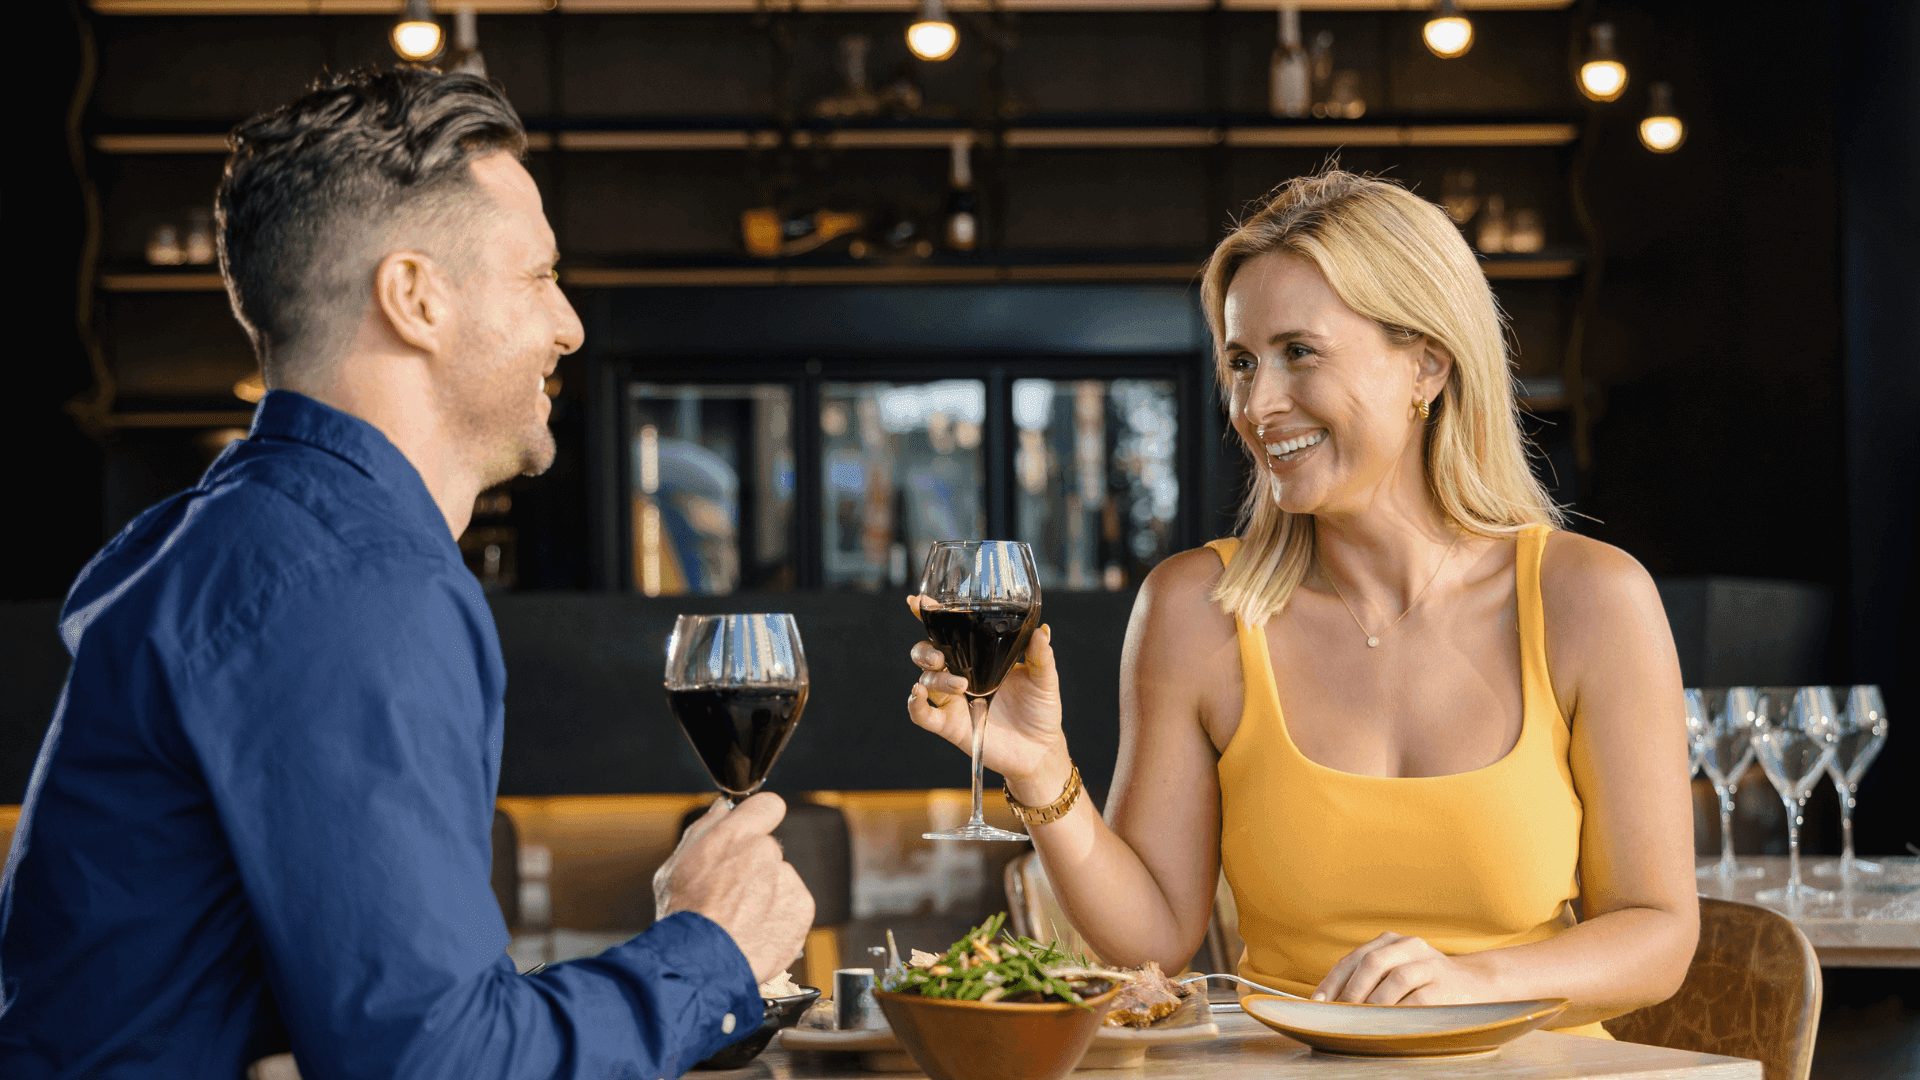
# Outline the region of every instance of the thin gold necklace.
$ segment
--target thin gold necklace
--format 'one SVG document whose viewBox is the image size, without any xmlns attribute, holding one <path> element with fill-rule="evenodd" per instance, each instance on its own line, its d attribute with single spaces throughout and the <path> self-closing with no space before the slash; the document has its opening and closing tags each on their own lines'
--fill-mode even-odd
<svg viewBox="0 0 1920 1080">
<path fill-rule="evenodd" d="M 1342 593 L 1334 576 L 1323 566 L 1322 571 L 1358 627 L 1366 637 L 1366 644 L 1370 649 L 1379 646 L 1381 636 L 1389 632 L 1407 617 L 1431 587 L 1461 536 L 1461 532 L 1456 531 L 1456 535 L 1425 585 L 1396 619 L 1377 636 L 1369 632 Z"/>
</svg>

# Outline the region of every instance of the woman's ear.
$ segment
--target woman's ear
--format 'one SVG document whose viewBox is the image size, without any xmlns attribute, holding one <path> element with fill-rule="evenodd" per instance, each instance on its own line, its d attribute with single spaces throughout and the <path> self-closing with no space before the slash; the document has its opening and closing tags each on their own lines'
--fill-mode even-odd
<svg viewBox="0 0 1920 1080">
<path fill-rule="evenodd" d="M 1449 349 L 1429 337 L 1423 337 L 1418 345 L 1419 352 L 1416 373 L 1416 393 L 1424 400 L 1431 401 L 1438 397 L 1448 383 L 1454 361 Z"/>
<path fill-rule="evenodd" d="M 375 270 L 374 302 L 390 332 L 401 342 L 430 355 L 438 355 L 450 344 L 452 305 L 445 275 L 430 256 L 418 252 L 401 251 L 391 253 L 382 259 Z"/>
</svg>

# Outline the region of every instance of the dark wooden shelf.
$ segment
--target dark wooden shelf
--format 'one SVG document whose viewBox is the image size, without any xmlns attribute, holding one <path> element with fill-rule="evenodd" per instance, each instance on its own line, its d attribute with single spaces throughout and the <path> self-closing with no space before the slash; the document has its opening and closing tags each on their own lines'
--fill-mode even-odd
<svg viewBox="0 0 1920 1080">
<path fill-rule="evenodd" d="M 1421 147 L 1564 146 L 1578 138 L 1578 125 L 1567 122 L 1401 121 L 1376 124 L 1311 122 L 1217 126 L 1184 125 L 1016 126 L 1006 131 L 1003 144 L 1012 149 L 1191 149 L 1222 145 L 1244 149 L 1384 146 Z M 538 152 L 726 151 L 777 147 L 780 135 L 770 128 L 628 128 L 528 133 L 529 149 Z M 846 149 L 947 149 L 956 136 L 965 135 L 979 145 L 989 138 L 983 133 L 958 127 L 850 127 L 825 130 L 802 129 L 794 133 L 795 146 Z M 97 150 L 114 155 L 188 154 L 226 154 L 228 137 L 223 133 L 129 133 L 96 135 L 91 142 Z"/>
<path fill-rule="evenodd" d="M 803 263 L 755 262 L 734 258 L 705 262 L 677 260 L 667 265 L 561 267 L 562 282 L 576 288 L 878 284 L 955 284 L 1025 282 L 1132 282 L 1191 283 L 1197 280 L 1203 258 L 1108 262 L 1091 253 L 1085 256 L 1053 259 L 984 258 L 976 262 L 933 261 L 908 263 L 818 262 Z M 155 270 L 102 273 L 97 281 L 101 290 L 118 293 L 220 291 L 224 286 L 218 272 Z M 1482 266 L 1490 280 L 1554 280 L 1576 277 L 1584 261 L 1577 252 L 1552 251 L 1534 255 L 1502 255 L 1483 258 Z"/>
</svg>

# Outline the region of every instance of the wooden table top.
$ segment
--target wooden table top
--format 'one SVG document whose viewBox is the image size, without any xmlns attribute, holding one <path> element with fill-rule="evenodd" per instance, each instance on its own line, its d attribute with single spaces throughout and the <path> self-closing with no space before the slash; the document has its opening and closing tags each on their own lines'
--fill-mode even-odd
<svg viewBox="0 0 1920 1080">
<path fill-rule="evenodd" d="M 1382 1080 L 1416 1075 L 1425 1080 L 1762 1080 L 1762 1065 L 1754 1061 L 1542 1031 L 1529 1032 L 1490 1057 L 1421 1061 L 1344 1058 L 1316 1054 L 1303 1045 L 1273 1032 L 1241 1013 L 1216 1013 L 1222 1035 L 1207 1042 L 1154 1047 L 1141 1070 L 1087 1070 L 1071 1074 L 1078 1080 Z M 777 1042 L 742 1070 L 696 1074 L 714 1080 L 883 1080 L 890 1075 L 904 1078 L 918 1074 L 863 1073 L 855 1054 L 789 1053 Z"/>
<path fill-rule="evenodd" d="M 1871 860 L 1886 866 L 1883 874 L 1857 876 L 1849 883 L 1837 877 L 1814 877 L 1812 867 L 1830 859 L 1802 857 L 1802 882 L 1837 893 L 1833 903 L 1762 904 L 1789 917 L 1811 942 L 1823 967 L 1920 968 L 1920 858 L 1902 857 Z M 1763 867 L 1766 876 L 1729 882 L 1713 877 L 1699 879 L 1699 893 L 1704 896 L 1757 904 L 1755 893 L 1785 884 L 1788 859 L 1784 856 L 1739 856 L 1738 863 Z"/>
</svg>

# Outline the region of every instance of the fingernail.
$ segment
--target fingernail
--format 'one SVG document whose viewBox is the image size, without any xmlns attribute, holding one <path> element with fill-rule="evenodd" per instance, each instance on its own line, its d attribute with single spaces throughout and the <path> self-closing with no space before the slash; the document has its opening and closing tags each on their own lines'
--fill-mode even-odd
<svg viewBox="0 0 1920 1080">
<path fill-rule="evenodd" d="M 1315 991 L 1311 996 L 1311 1000 L 1318 1001 L 1326 1000 L 1326 995 L 1323 993 Z"/>
</svg>

